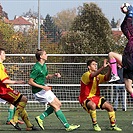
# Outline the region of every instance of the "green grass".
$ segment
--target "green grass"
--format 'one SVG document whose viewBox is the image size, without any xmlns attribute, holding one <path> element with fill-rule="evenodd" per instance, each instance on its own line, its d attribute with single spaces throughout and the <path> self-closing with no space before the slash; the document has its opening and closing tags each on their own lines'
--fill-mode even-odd
<svg viewBox="0 0 133 133">
<path fill-rule="evenodd" d="M 83 110 L 79 110 L 81 111 L 64 111 L 65 116 L 66 116 L 69 123 L 72 124 L 79 124 L 82 126 L 77 130 L 73 131 L 73 133 L 93 133 L 97 132 L 93 130 L 91 120 L 89 114 L 88 114 Z M 133 111 L 129 110 L 131 111 L 122 112 L 124 111 L 117 111 L 116 113 L 117 125 L 124 130 L 120 133 L 132 133 L 133 131 L 133 125 L 132 127 L 131 122 L 133 119 Z M 64 128 L 60 122 L 56 117 L 54 113 L 53 114 L 46 118 L 44 122 L 45 130 L 46 131 L 36 131 L 36 133 L 61 133 L 68 132 L 64 130 Z M 108 129 L 110 125 L 109 123 L 108 114 L 106 111 L 97 111 L 97 117 L 99 125 L 102 129 L 101 133 L 111 133 L 111 132 L 115 133 L 118 131 L 111 131 Z M 0 132 L 5 133 L 10 133 L 14 132 L 15 133 L 20 133 L 20 131 L 18 131 L 15 129 L 10 125 L 6 125 L 7 113 L 8 112 L 1 112 L 0 117 Z M 38 126 L 34 118 L 42 112 L 29 112 L 28 110 L 29 117 L 31 121 L 34 125 L 38 127 Z M 32 132 L 30 131 L 25 131 L 26 126 L 25 127 L 25 124 L 19 126 L 23 129 L 22 130 L 21 132 L 23 133 Z"/>
</svg>

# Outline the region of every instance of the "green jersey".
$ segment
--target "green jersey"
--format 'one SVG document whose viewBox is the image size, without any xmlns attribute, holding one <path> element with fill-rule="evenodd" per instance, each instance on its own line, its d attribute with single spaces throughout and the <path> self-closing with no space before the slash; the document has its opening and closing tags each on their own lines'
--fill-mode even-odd
<svg viewBox="0 0 133 133">
<path fill-rule="evenodd" d="M 35 79 L 33 81 L 38 84 L 41 85 L 45 85 L 46 77 L 48 74 L 48 72 L 47 67 L 45 63 L 42 65 L 38 62 L 36 62 L 36 63 L 31 70 L 30 77 L 30 78 Z M 42 88 L 37 88 L 39 87 L 32 86 L 32 93 L 34 93 L 34 94 L 42 90 Z"/>
</svg>

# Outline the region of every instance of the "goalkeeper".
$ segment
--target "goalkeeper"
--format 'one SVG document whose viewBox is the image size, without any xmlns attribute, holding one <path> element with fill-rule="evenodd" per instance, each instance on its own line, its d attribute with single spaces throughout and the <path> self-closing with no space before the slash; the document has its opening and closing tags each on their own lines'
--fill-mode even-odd
<svg viewBox="0 0 133 133">
<path fill-rule="evenodd" d="M 105 100 L 105 98 L 100 96 L 100 91 L 99 84 L 104 83 L 104 82 L 110 80 L 111 70 L 109 66 L 108 71 L 105 75 L 100 74 L 102 70 L 108 66 L 109 64 L 106 59 L 105 59 L 102 67 L 98 69 L 97 66 L 97 62 L 94 60 L 89 60 L 87 63 L 87 65 L 88 71 L 83 74 L 81 78 L 80 85 L 80 92 L 79 101 L 82 107 L 89 113 L 92 120 L 94 130 L 97 131 L 101 131 L 101 129 L 98 124 L 97 121 L 96 113 L 96 109 L 104 109 L 108 111 L 109 118 L 111 127 L 110 126 L 110 130 L 122 131 L 122 129 L 118 128 L 116 124 L 115 124 L 116 122 L 115 113 L 113 109 L 113 106 Z"/>
<path fill-rule="evenodd" d="M 118 75 L 117 74 L 117 63 L 123 67 L 123 75 L 125 86 L 125 87 L 127 91 L 131 96 L 133 99 L 133 90 L 132 86 L 133 74 L 133 7 L 130 5 L 128 8 L 128 10 L 124 19 L 121 25 L 121 29 L 123 33 L 126 37 L 128 40 L 128 41 L 124 50 L 123 55 L 113 52 L 110 52 L 109 55 L 110 63 L 112 70 L 113 75 Z M 115 81 L 115 78 L 113 78 L 114 76 L 112 78 L 111 80 L 112 82 Z"/>
<path fill-rule="evenodd" d="M 51 90 L 51 87 L 45 85 L 45 83 L 46 79 L 50 79 L 54 77 L 61 77 L 60 73 L 50 74 L 48 74 L 47 66 L 46 66 L 45 62 L 47 59 L 47 55 L 45 51 L 43 50 L 37 50 L 36 55 L 37 62 L 36 63 L 33 67 L 30 74 L 29 84 L 32 86 L 32 92 L 35 97 L 35 99 L 39 101 L 40 103 L 44 103 L 44 104 L 48 103 L 50 106 L 47 110 L 35 118 L 35 119 L 42 130 L 44 130 L 43 121 L 45 118 L 54 112 L 59 120 L 61 121 L 64 126 L 66 130 L 67 131 L 71 131 L 76 129 L 80 127 L 80 125 L 71 125 L 67 122 L 66 118 L 60 108 L 61 107 L 61 103 L 57 97 L 54 94 Z"/>
</svg>

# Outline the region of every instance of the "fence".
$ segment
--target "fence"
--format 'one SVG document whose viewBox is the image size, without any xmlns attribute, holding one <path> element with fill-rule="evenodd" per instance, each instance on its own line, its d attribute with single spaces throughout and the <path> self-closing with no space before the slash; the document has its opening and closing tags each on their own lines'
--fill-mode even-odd
<svg viewBox="0 0 133 133">
<path fill-rule="evenodd" d="M 99 56 L 102 62 L 104 60 L 101 58 L 105 58 L 106 54 L 68 54 L 70 55 L 64 54 L 48 54 L 48 59 L 49 57 L 54 58 L 53 62 L 46 62 L 48 68 L 50 73 L 60 72 L 62 76 L 61 78 L 55 78 L 46 82 L 53 86 L 52 89 L 55 94 L 62 102 L 62 108 L 66 109 L 75 108 L 81 108 L 79 102 L 78 103 L 78 98 L 80 87 L 80 78 L 85 71 L 87 70 L 85 62 L 75 63 L 68 61 L 70 59 L 70 61 L 72 57 L 89 58 L 95 58 Z M 7 57 L 8 63 L 5 62 L 4 64 L 12 80 L 13 79 L 17 79 L 15 80 L 21 79 L 27 82 L 29 77 L 29 74 L 31 69 L 34 64 L 35 60 L 34 54 L 24 54 L 26 55 L 20 54 L 11 55 L 13 54 L 7 54 Z M 28 102 L 27 109 L 38 110 L 44 110 L 45 106 L 37 102 L 34 98 L 31 92 L 31 87 L 27 84 L 23 85 L 19 84 L 20 85 L 11 85 L 14 89 L 18 90 L 23 94 L 27 96 L 28 100 Z M 106 83 L 108 84 L 100 84 L 101 91 L 101 95 L 105 96 L 106 99 L 113 104 L 115 95 L 114 92 L 114 86 L 118 86 L 118 84 L 110 84 Z M 132 108 L 132 101 L 129 95 L 125 90 L 126 103 L 125 108 Z M 66 57 L 68 62 L 64 62 L 64 59 L 61 59 L 62 62 L 56 62 L 60 59 L 58 57 L 62 58 Z M 7 104 L 5 105 L 1 103 L 0 105 L 2 109 L 8 108 Z M 17 63 L 16 60 L 24 59 L 25 58 L 22 63 Z M 119 104 L 119 108 L 121 108 L 121 104 Z M 124 84 L 120 84 L 121 87 Z M 25 61 L 28 59 L 28 62 Z M 57 59 L 55 59 L 56 56 Z M 11 60 L 12 62 L 9 61 Z"/>
</svg>

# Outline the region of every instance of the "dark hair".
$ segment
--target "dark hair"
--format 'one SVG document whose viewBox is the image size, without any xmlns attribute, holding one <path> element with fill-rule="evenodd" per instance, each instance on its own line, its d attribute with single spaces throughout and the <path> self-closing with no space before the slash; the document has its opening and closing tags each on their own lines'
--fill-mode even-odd
<svg viewBox="0 0 133 133">
<path fill-rule="evenodd" d="M 5 49 L 4 48 L 0 48 L 0 53 L 1 55 L 1 51 L 5 51 Z"/>
<path fill-rule="evenodd" d="M 87 63 L 87 67 L 90 66 L 90 65 L 93 61 L 96 62 L 93 58 L 92 60 L 88 60 Z"/>
<path fill-rule="evenodd" d="M 38 49 L 37 50 L 37 51 L 35 55 L 37 60 L 40 61 L 41 58 L 39 57 L 43 54 L 44 50 Z"/>
</svg>

